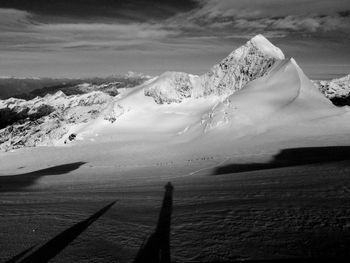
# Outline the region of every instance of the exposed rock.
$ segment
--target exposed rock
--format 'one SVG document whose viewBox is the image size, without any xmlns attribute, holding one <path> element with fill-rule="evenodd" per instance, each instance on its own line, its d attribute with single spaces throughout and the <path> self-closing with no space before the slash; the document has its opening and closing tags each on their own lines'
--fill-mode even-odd
<svg viewBox="0 0 350 263">
<path fill-rule="evenodd" d="M 340 106 L 350 105 L 350 73 L 349 75 L 329 81 L 324 80 L 320 81 L 313 81 L 323 94 L 332 101 L 335 105 Z"/>
<path fill-rule="evenodd" d="M 204 95 L 216 94 L 221 95 L 225 94 L 228 95 L 244 87 L 246 83 L 265 75 L 277 60 L 281 60 L 285 58 L 281 50 L 274 46 L 265 38 L 261 35 L 258 35 L 253 38 L 244 45 L 231 53 L 225 59 L 215 66 L 207 73 L 201 76 L 201 81 L 204 88 Z"/>
<path fill-rule="evenodd" d="M 177 102 L 177 103 L 181 102 L 184 98 L 188 98 L 192 96 L 195 85 L 195 81 L 199 82 L 198 76 L 194 76 L 186 73 L 180 72 L 165 72 L 147 87 L 145 88 L 144 92 L 146 96 L 150 96 L 154 98 L 155 102 L 159 104 Z"/>
<path fill-rule="evenodd" d="M 75 86 L 75 88 L 83 93 L 88 93 L 94 91 L 101 91 L 110 95 L 111 96 L 117 96 L 119 93 L 118 89 L 122 88 L 123 87 L 123 83 L 121 82 L 107 82 L 109 83 L 104 83 L 99 85 L 95 85 L 88 83 L 78 84 L 80 85 Z"/>
<path fill-rule="evenodd" d="M 196 76 L 180 72 L 167 72 L 162 75 L 151 83 L 145 89 L 145 95 L 153 97 L 156 103 L 160 104 L 167 103 L 180 102 L 185 98 L 193 97 L 196 98 L 213 94 L 218 95 L 229 95 L 244 87 L 248 82 L 258 78 L 264 76 L 275 63 L 277 61 L 285 58 L 281 50 L 273 45 L 265 38 L 261 35 L 257 35 L 244 45 L 234 51 L 218 64 L 213 67 L 209 72 L 201 76 Z"/>
<path fill-rule="evenodd" d="M 97 118 L 101 115 L 107 114 L 105 111 L 108 103 L 112 103 L 114 98 L 102 92 L 93 92 L 80 95 L 67 96 L 60 91 L 52 95 L 47 95 L 43 98 L 38 97 L 29 101 L 11 98 L 7 100 L 0 101 L 0 150 L 8 150 L 23 147 L 42 145 L 51 145 L 66 135 L 71 127 L 80 123 L 85 123 Z M 69 140 L 73 139 L 72 133 L 68 138 Z M 107 113 L 112 117 L 112 113 Z"/>
<path fill-rule="evenodd" d="M 112 123 L 114 123 L 117 119 L 119 117 L 125 113 L 124 108 L 118 104 L 116 104 L 110 112 L 109 110 L 107 114 L 105 114 L 104 119 Z"/>
<path fill-rule="evenodd" d="M 74 133 L 73 133 L 69 135 L 68 139 L 71 141 L 75 140 L 75 139 L 77 135 Z"/>
</svg>

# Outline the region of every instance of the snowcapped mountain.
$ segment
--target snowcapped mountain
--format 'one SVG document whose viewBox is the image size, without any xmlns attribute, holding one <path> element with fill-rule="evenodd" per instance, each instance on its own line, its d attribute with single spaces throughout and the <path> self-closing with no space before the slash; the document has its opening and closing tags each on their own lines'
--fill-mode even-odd
<svg viewBox="0 0 350 263">
<path fill-rule="evenodd" d="M 231 127 L 231 129 L 242 129 L 250 126 L 253 129 L 257 124 L 260 128 L 268 123 L 269 127 L 291 123 L 297 120 L 307 119 L 311 120 L 322 116 L 326 116 L 331 112 L 335 113 L 338 110 L 318 91 L 310 80 L 306 76 L 293 58 L 279 61 L 274 66 L 266 75 L 249 83 L 241 90 L 229 96 L 222 102 L 215 106 L 205 117 L 202 121 L 205 131 L 209 131 L 224 125 Z"/>
<path fill-rule="evenodd" d="M 66 140 L 69 135 L 77 128 L 101 116 L 108 120 L 113 121 L 108 115 L 103 115 L 104 111 L 109 105 L 113 101 L 114 97 L 100 91 L 79 95 L 66 96 L 62 91 L 59 91 L 52 95 L 49 94 L 42 98 L 38 97 L 29 101 L 11 98 L 7 100 L 0 100 L 0 150 L 8 150 L 25 146 L 52 145 L 62 138 Z"/>
<path fill-rule="evenodd" d="M 276 62 L 285 58 L 283 52 L 278 48 L 271 44 L 266 38 L 261 35 L 257 35 L 242 46 L 231 53 L 217 65 L 213 66 L 209 72 L 201 76 L 196 76 L 180 72 L 166 72 L 157 79 L 145 89 L 145 95 L 153 97 L 156 102 L 160 104 L 165 103 L 180 102 L 185 98 L 193 97 L 196 98 L 206 96 L 213 94 L 218 95 L 227 95 L 231 94 L 245 86 L 248 82 L 258 78 L 264 76 Z"/>
<path fill-rule="evenodd" d="M 336 105 L 342 106 L 345 105 L 350 105 L 350 73 L 349 75 L 329 81 L 324 80 L 320 81 L 314 81 L 315 84 L 319 87 L 320 91 Z"/>
<path fill-rule="evenodd" d="M 115 96 L 119 94 L 118 88 L 119 90 L 123 84 L 120 82 L 108 82 L 110 83 L 105 83 L 98 85 L 93 84 L 89 83 L 83 83 L 72 87 L 71 89 L 75 89 L 76 90 L 78 94 L 87 93 L 95 91 L 101 91 L 110 95 L 111 96 Z"/>
<path fill-rule="evenodd" d="M 178 72 L 167 72 L 132 89 L 118 90 L 118 94 L 107 94 L 106 91 L 114 90 L 115 84 L 98 86 L 100 91 L 89 91 L 97 89 L 87 84 L 80 84 L 79 88 L 89 93 L 67 96 L 61 92 L 27 101 L 13 98 L 0 102 L 0 149 L 7 150 L 26 146 L 78 144 L 115 143 L 123 142 L 123 147 L 130 149 L 132 144 L 143 145 L 147 140 L 153 145 L 155 141 L 162 144 L 189 143 L 193 141 L 200 142 L 196 147 L 203 147 L 209 143 L 211 147 L 224 147 L 229 141 L 242 135 L 253 134 L 276 128 L 286 127 L 292 124 L 302 127 L 310 127 L 322 121 L 327 121 L 327 127 L 334 126 L 333 120 L 345 127 L 349 116 L 347 108 L 336 108 L 305 75 L 294 59 L 285 59 L 281 50 L 273 45 L 264 36 L 258 35 L 230 54 L 220 63 L 216 65 L 206 74 L 199 76 Z M 307 132 L 302 130 L 306 134 L 315 130 L 310 128 Z"/>
</svg>

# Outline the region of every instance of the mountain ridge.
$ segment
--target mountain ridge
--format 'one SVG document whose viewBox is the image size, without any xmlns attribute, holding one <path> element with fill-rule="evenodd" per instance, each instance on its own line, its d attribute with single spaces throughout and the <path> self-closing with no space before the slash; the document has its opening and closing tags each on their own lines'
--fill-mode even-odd
<svg viewBox="0 0 350 263">
<path fill-rule="evenodd" d="M 17 148 L 40 145 L 58 145 L 71 144 L 71 137 L 78 142 L 91 143 L 96 141 L 115 140 L 119 141 L 148 140 L 157 134 L 157 139 L 165 136 L 170 140 L 188 140 L 227 131 L 230 137 L 283 125 L 289 122 L 300 122 L 343 114 L 346 110 L 339 110 L 326 99 L 306 76 L 293 58 L 285 59 L 283 52 L 262 36 L 259 35 L 232 52 L 218 64 L 213 66 L 209 72 L 200 76 L 177 72 L 166 72 L 132 89 L 118 90 L 118 94 L 109 94 L 84 85 L 80 87 L 88 90 L 86 94 L 67 95 L 62 91 L 29 100 L 11 99 L 0 101 L 0 138 L 0 149 L 6 151 Z M 5 123 L 9 116 L 12 121 Z M 228 135 L 217 135 L 223 138 Z"/>
<path fill-rule="evenodd" d="M 212 94 L 219 95 L 227 95 L 241 89 L 248 82 L 265 75 L 274 63 L 279 60 L 285 59 L 283 52 L 261 35 L 257 35 L 242 46 L 232 52 L 220 62 L 212 67 L 208 72 L 200 76 L 190 74 L 181 72 L 167 72 L 163 74 L 152 84 L 145 89 L 145 95 L 153 97 L 156 103 L 160 104 L 167 103 L 180 102 L 186 98 L 195 97 L 195 98 L 208 96 Z M 168 83 L 164 83 L 165 77 L 168 77 Z M 161 78 L 162 84 L 158 83 Z M 169 91 L 169 86 L 171 89 L 171 94 Z"/>
<path fill-rule="evenodd" d="M 47 94 L 53 94 L 59 90 L 63 91 L 67 95 L 73 95 L 86 93 L 95 90 L 106 90 L 107 93 L 116 94 L 118 89 L 123 88 L 130 88 L 141 84 L 152 77 L 139 73 L 135 73 L 129 72 L 129 74 L 117 76 L 119 75 L 102 78 L 100 77 L 92 78 L 70 79 L 66 78 L 58 79 L 50 78 L 18 78 L 16 77 L 0 78 L 0 99 L 7 99 L 12 97 L 29 100 L 39 96 L 43 97 Z M 103 87 L 104 86 L 115 86 L 109 88 Z M 88 86 L 85 88 L 80 86 L 86 85 Z M 85 90 L 89 87 L 89 91 Z"/>
</svg>

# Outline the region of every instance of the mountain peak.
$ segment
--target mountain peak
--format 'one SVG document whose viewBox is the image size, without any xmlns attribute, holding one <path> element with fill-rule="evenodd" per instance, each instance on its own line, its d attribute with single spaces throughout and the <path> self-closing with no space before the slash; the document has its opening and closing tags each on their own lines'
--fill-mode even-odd
<svg viewBox="0 0 350 263">
<path fill-rule="evenodd" d="M 283 53 L 279 48 L 274 45 L 267 39 L 263 36 L 263 35 L 259 34 L 257 35 L 248 41 L 248 43 L 251 43 L 261 51 L 265 54 L 277 59 L 281 59 L 279 60 L 285 59 L 285 57 Z"/>
<path fill-rule="evenodd" d="M 220 62 L 212 67 L 207 73 L 200 76 L 193 76 L 186 73 L 164 73 L 155 81 L 145 88 L 145 95 L 153 97 L 158 104 L 166 103 L 181 102 L 184 98 L 208 96 L 212 94 L 226 96 L 235 92 L 241 89 L 249 82 L 267 74 L 274 64 L 278 61 L 285 59 L 283 52 L 261 35 L 257 35 L 240 47 L 232 52 Z"/>
<path fill-rule="evenodd" d="M 204 86 L 204 95 L 215 94 L 219 95 L 232 93 L 244 87 L 248 82 L 263 76 L 269 71 L 276 62 L 285 59 L 283 52 L 279 48 L 274 45 L 262 35 L 257 35 L 237 49 L 233 51 L 224 59 L 220 63 L 216 65 L 206 74 L 202 76 L 202 82 Z"/>
</svg>

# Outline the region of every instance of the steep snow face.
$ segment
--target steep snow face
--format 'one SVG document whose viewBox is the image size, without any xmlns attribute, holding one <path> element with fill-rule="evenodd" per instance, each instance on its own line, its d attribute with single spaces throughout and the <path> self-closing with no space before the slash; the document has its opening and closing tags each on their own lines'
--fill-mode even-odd
<svg viewBox="0 0 350 263">
<path fill-rule="evenodd" d="M 156 102 L 160 104 L 164 103 L 181 102 L 183 99 L 191 97 L 197 98 L 214 94 L 219 96 L 231 94 L 245 86 L 248 82 L 258 78 L 264 76 L 275 63 L 277 61 L 284 59 L 284 55 L 280 49 L 276 47 L 261 35 L 257 35 L 241 47 L 234 51 L 218 64 L 213 67 L 209 72 L 200 77 L 178 72 L 169 72 L 162 75 L 145 89 L 145 95 L 153 97 Z"/>
<path fill-rule="evenodd" d="M 270 41 L 266 39 L 263 35 L 259 34 L 252 38 L 250 41 L 252 44 L 265 54 L 276 59 L 281 60 L 285 59 L 285 57 L 282 51 L 271 43 Z"/>
<path fill-rule="evenodd" d="M 333 102 L 334 104 L 339 106 L 350 105 L 350 74 L 341 78 L 334 79 L 330 81 L 315 81 L 315 83 L 323 94 Z"/>
<path fill-rule="evenodd" d="M 246 44 L 234 51 L 218 64 L 213 67 L 210 71 L 201 77 L 201 81 L 204 89 L 204 95 L 214 94 L 221 95 L 227 95 L 231 94 L 245 86 L 249 82 L 265 75 L 274 64 L 277 61 L 285 58 L 281 50 L 276 47 L 260 34 L 250 40 Z"/>
<path fill-rule="evenodd" d="M 49 145 L 54 144 L 61 139 L 67 136 L 77 128 L 99 117 L 109 120 L 109 113 L 105 111 L 109 104 L 113 102 L 113 98 L 105 93 L 101 92 L 93 92 L 81 95 L 66 96 L 63 92 L 60 91 L 52 95 L 47 95 L 43 98 L 39 97 L 28 101 L 13 98 L 6 100 L 0 100 L 0 121 L 3 125 L 0 129 L 0 150 L 7 150 L 26 146 Z"/>
<path fill-rule="evenodd" d="M 294 59 L 279 61 L 267 75 L 249 83 L 245 88 L 229 96 L 226 100 L 219 104 L 211 111 L 203 117 L 201 123 L 205 132 L 217 129 L 225 129 L 225 128 L 237 130 L 241 129 L 246 130 L 253 130 L 260 129 L 265 126 L 270 128 L 277 125 L 283 125 L 294 122 L 298 123 L 303 120 L 308 119 L 308 120 L 339 113 L 329 100 L 325 98 L 306 76 L 297 64 Z"/>
</svg>

